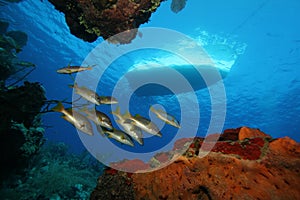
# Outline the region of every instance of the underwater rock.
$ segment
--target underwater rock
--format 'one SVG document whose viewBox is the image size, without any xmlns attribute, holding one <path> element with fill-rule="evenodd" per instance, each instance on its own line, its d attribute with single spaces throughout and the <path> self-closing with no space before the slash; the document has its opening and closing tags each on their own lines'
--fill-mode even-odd
<svg viewBox="0 0 300 200">
<path fill-rule="evenodd" d="M 7 29 L 8 29 L 9 23 L 5 21 L 1 20 L 0 21 L 0 33 L 1 35 L 5 33 L 6 33 Z"/>
<path fill-rule="evenodd" d="M 243 127 L 239 129 L 238 139 L 242 141 L 243 140 L 247 138 L 261 137 L 264 138 L 270 138 L 272 137 L 262 132 L 258 129 L 252 129 L 247 127 Z"/>
<path fill-rule="evenodd" d="M 105 171 L 104 175 L 103 175 L 99 177 L 97 186 L 91 195 L 90 200 L 105 200 L 109 199 L 120 200 L 134 200 L 134 194 L 133 185 L 131 179 L 131 174 L 123 173 L 124 172 L 119 172 L 113 169 L 109 169 Z"/>
<path fill-rule="evenodd" d="M 300 144 L 289 138 L 285 138 L 273 139 L 268 135 L 256 129 L 245 127 L 226 130 L 221 135 L 223 140 L 219 140 L 208 155 L 202 158 L 197 156 L 204 138 L 195 138 L 191 144 L 191 139 L 185 138 L 181 139 L 174 145 L 173 152 L 188 144 L 190 146 L 186 153 L 178 158 L 171 164 L 159 170 L 145 173 L 135 173 L 129 176 L 134 188 L 135 199 L 223 199 L 297 199 L 300 195 L 298 187 L 300 183 Z"/>
<path fill-rule="evenodd" d="M 12 187 L 8 184 L 16 177 L 24 174 L 29 162 L 33 155 L 36 155 L 45 141 L 44 136 L 44 129 L 40 126 L 42 126 L 40 113 L 41 109 L 44 105 L 46 98 L 44 89 L 40 83 L 32 83 L 25 81 L 22 86 L 19 82 L 23 82 L 24 78 L 31 73 L 34 68 L 30 71 L 26 72 L 26 69 L 36 66 L 33 64 L 28 62 L 20 61 L 16 55 L 27 42 L 27 34 L 21 31 L 7 31 L 9 23 L 1 20 L 0 25 L 1 32 L 0 37 L 0 125 L 0 149 L 1 153 L 0 162 L 0 187 L 5 185 L 7 188 Z M 6 198 L 0 193 L 1 198 L 6 199 L 21 199 L 18 194 L 14 195 L 14 198 Z M 17 1 L 3 1 L 6 2 L 19 2 Z M 17 182 L 21 184 L 21 179 Z"/>
<path fill-rule="evenodd" d="M 105 0 L 100 1 L 92 0 L 83 0 L 79 1 L 65 0 L 49 0 L 55 7 L 58 10 L 65 14 L 66 21 L 70 29 L 71 33 L 77 37 L 89 42 L 94 42 L 100 35 L 105 39 L 111 38 L 110 37 L 122 32 L 127 31 L 127 32 L 120 37 L 114 37 L 112 42 L 121 44 L 130 43 L 132 39 L 134 39 L 137 33 L 136 29 L 142 24 L 148 21 L 151 15 L 160 5 L 163 0 Z M 132 31 L 129 30 L 135 29 Z"/>
<path fill-rule="evenodd" d="M 102 174 L 104 166 L 96 160 L 89 154 L 84 151 L 80 154 L 71 153 L 66 144 L 62 143 L 47 143 L 40 149 L 38 153 L 30 158 L 28 166 L 24 169 L 25 173 L 13 174 L 9 180 L 5 180 L 0 190 L 0 195 L 1 199 L 21 200 L 38 199 L 42 200 L 59 199 L 71 199 L 82 200 L 89 199 L 90 194 L 95 187 L 97 182 L 94 178 L 95 174 Z"/>
<path fill-rule="evenodd" d="M 219 141 L 224 141 L 228 140 L 233 141 L 237 141 L 239 139 L 238 135 L 239 137 L 239 133 L 241 128 L 237 128 L 235 129 L 228 129 L 224 130 L 224 131 L 220 136 Z"/>
<path fill-rule="evenodd" d="M 0 90 L 0 128 L 8 128 L 11 126 L 11 122 L 23 123 L 25 127 L 29 128 L 29 127 L 33 125 L 33 121 L 36 116 L 40 111 L 46 99 L 45 94 L 44 88 L 42 87 L 40 83 L 36 82 L 32 83 L 25 81 L 22 86 L 9 89 L 5 90 Z"/>
<path fill-rule="evenodd" d="M 150 165 L 143 162 L 143 161 L 136 159 L 132 160 L 124 160 L 120 162 L 113 163 L 112 162 L 110 166 L 113 168 L 122 169 L 126 171 L 128 171 L 129 169 L 133 169 L 131 170 L 136 171 L 142 169 L 146 170 L 147 169 L 151 166 Z"/>
<path fill-rule="evenodd" d="M 6 164 L 1 166 L 0 180 L 5 176 L 9 176 L 10 172 L 14 170 L 19 169 L 25 166 L 28 158 L 33 155 L 36 154 L 44 142 L 43 134 L 44 130 L 41 126 L 40 116 L 38 115 L 46 99 L 45 96 L 45 91 L 39 83 L 34 83 L 24 82 L 23 86 L 7 89 L 0 89 L 0 151 L 2 152 L 0 160 L 1 162 Z"/>
<path fill-rule="evenodd" d="M 272 142 L 271 140 L 268 151 L 264 157 L 259 160 L 247 160 L 228 155 L 213 152 L 203 158 L 194 157 L 192 158 L 181 157 L 172 164 L 161 170 L 145 174 L 135 174 L 132 176 L 135 188 L 136 199 L 158 199 L 162 197 L 166 199 L 199 199 L 203 198 L 210 199 L 297 199 L 300 194 L 298 187 L 300 183 L 300 175 L 299 171 L 300 161 L 300 151 L 299 144 L 288 138 L 283 138 Z M 273 145 L 280 149 L 276 155 L 272 147 Z M 290 144 L 286 152 L 286 143 Z"/>
</svg>

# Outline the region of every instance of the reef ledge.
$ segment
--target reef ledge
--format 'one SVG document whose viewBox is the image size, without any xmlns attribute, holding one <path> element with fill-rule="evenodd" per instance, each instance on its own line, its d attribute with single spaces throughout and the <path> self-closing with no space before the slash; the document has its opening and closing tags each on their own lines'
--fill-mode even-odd
<svg viewBox="0 0 300 200">
<path fill-rule="evenodd" d="M 151 15 L 160 5 L 163 0 L 100 0 L 102 1 L 94 0 L 82 0 L 78 1 L 70 0 L 48 0 L 54 5 L 56 9 L 65 14 L 65 18 L 72 34 L 79 38 L 83 39 L 84 41 L 93 42 L 101 35 L 104 39 L 109 39 L 110 42 L 123 44 L 130 43 L 136 36 L 138 32 L 137 29 L 141 24 L 148 22 Z M 123 34 L 115 36 L 117 34 L 123 32 Z"/>
<path fill-rule="evenodd" d="M 174 151 L 181 146 L 189 142 L 190 146 L 184 155 L 177 158 L 174 162 L 159 170 L 145 173 L 127 173 L 108 168 L 103 175 L 99 177 L 97 186 L 90 196 L 92 200 L 106 199 L 103 194 L 110 194 L 111 199 L 142 199 L 146 200 L 159 199 L 283 199 L 297 199 L 300 195 L 299 184 L 300 186 L 300 144 L 290 138 L 286 137 L 275 139 L 259 130 L 246 127 L 225 130 L 220 136 L 219 140 L 211 151 L 207 156 L 200 158 L 197 154 L 204 138 L 196 138 L 192 139 L 186 138 L 180 140 L 176 142 L 173 149 Z M 128 161 L 124 163 L 131 165 L 138 161 Z M 103 182 L 111 186 L 109 187 L 104 187 Z M 116 188 L 122 188 L 122 190 L 116 190 Z M 160 155 L 161 158 L 166 156 Z"/>
</svg>

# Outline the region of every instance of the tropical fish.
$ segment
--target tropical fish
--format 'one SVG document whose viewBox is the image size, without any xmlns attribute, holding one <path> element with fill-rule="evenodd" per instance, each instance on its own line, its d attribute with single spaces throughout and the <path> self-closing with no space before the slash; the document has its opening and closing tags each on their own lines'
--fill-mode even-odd
<svg viewBox="0 0 300 200">
<path fill-rule="evenodd" d="M 130 123 L 125 123 L 126 119 L 125 117 L 121 115 L 120 111 L 120 107 L 117 107 L 116 111 L 112 112 L 112 114 L 116 115 L 119 119 L 115 121 L 122 126 L 125 132 L 135 140 L 141 145 L 143 145 L 143 137 L 141 128 L 137 127 Z"/>
<path fill-rule="evenodd" d="M 118 103 L 117 99 L 113 97 L 107 96 L 100 96 L 95 92 L 85 87 L 80 87 L 75 83 L 74 85 L 70 85 L 70 87 L 75 89 L 75 93 L 76 93 L 84 98 L 89 101 L 97 105 L 104 104 L 114 104 Z"/>
<path fill-rule="evenodd" d="M 109 117 L 104 113 L 97 110 L 90 110 L 86 108 L 84 108 L 80 110 L 86 114 L 88 119 L 92 120 L 96 125 L 101 125 L 99 126 L 104 127 L 110 130 L 114 129 L 113 128 L 112 123 Z"/>
<path fill-rule="evenodd" d="M 134 146 L 134 144 L 130 137 L 124 132 L 120 130 L 114 129 L 113 130 L 109 131 L 111 130 L 104 130 L 104 134 L 105 133 L 107 134 L 109 138 L 112 138 L 120 142 L 121 143 L 131 146 Z"/>
<path fill-rule="evenodd" d="M 70 87 L 75 89 L 75 93 L 81 96 L 85 99 L 97 105 L 100 105 L 99 96 L 93 91 L 85 87 L 80 87 L 75 83 L 74 85 L 70 85 Z"/>
<path fill-rule="evenodd" d="M 123 122 L 125 123 L 129 123 L 134 125 L 151 134 L 154 135 L 161 137 L 163 137 L 162 136 L 161 132 L 160 132 L 158 127 L 152 122 L 148 119 L 139 115 L 131 116 L 132 115 L 128 112 L 126 112 L 124 116 L 127 119 Z"/>
<path fill-rule="evenodd" d="M 98 99 L 101 105 L 102 104 L 117 104 L 118 102 L 116 98 L 108 96 L 99 96 Z"/>
<path fill-rule="evenodd" d="M 96 65 L 84 67 L 80 66 L 72 66 L 68 65 L 67 67 L 64 67 L 57 70 L 57 73 L 64 74 L 70 74 L 79 72 L 89 70 L 90 70 Z"/>
<path fill-rule="evenodd" d="M 76 128 L 85 133 L 92 136 L 94 134 L 93 131 L 91 123 L 90 123 L 86 117 L 79 113 L 73 110 L 71 109 L 73 108 L 65 109 L 62 103 L 60 102 L 53 108 L 52 109 L 53 111 L 62 113 L 63 114 L 62 118 L 74 125 Z"/>
<path fill-rule="evenodd" d="M 168 124 L 169 124 L 175 127 L 180 128 L 180 124 L 178 122 L 175 118 L 175 117 L 172 116 L 162 110 L 154 109 L 153 105 L 152 107 L 151 105 L 150 109 L 157 117 Z"/>
</svg>

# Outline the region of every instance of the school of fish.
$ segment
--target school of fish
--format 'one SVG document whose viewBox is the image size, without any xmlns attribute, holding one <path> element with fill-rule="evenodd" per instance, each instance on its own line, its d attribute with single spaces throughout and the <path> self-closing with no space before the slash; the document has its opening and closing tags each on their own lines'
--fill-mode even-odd
<svg viewBox="0 0 300 200">
<path fill-rule="evenodd" d="M 64 114 L 61 117 L 70 123 L 80 131 L 91 136 L 94 136 L 93 123 L 96 128 L 97 132 L 104 136 L 115 140 L 123 144 L 134 147 L 134 141 L 141 145 L 144 145 L 143 135 L 143 131 L 162 138 L 162 134 L 157 126 L 150 120 L 138 114 L 133 117 L 128 110 L 125 114 L 121 114 L 120 107 L 110 113 L 117 117 L 116 123 L 124 130 L 117 129 L 113 126 L 110 118 L 104 113 L 96 109 L 90 109 L 86 107 L 81 107 L 78 112 L 71 108 L 65 108 L 60 101 L 56 106 L 52 108 L 52 111 Z M 86 100 L 98 106 L 103 105 L 117 104 L 118 102 L 116 98 L 108 96 L 100 96 L 95 92 L 83 86 L 79 87 L 77 83 L 75 83 L 69 87 L 74 89 L 75 93 Z M 166 123 L 180 129 L 180 124 L 173 116 L 162 110 L 158 110 L 151 106 L 150 111 L 154 113 L 158 118 Z M 81 67 L 83 66 L 70 66 L 70 63 L 68 66 L 57 70 L 57 73 L 62 74 L 71 74 L 93 69 L 91 68 L 94 66 Z"/>
</svg>

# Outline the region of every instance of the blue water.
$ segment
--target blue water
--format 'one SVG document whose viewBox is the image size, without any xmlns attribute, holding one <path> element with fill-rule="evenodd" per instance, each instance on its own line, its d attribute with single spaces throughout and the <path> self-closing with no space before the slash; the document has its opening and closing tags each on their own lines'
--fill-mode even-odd
<svg viewBox="0 0 300 200">
<path fill-rule="evenodd" d="M 177 14 L 170 12 L 170 0 L 162 3 L 158 10 L 152 15 L 150 22 L 140 27 L 158 27 L 172 29 L 187 35 L 198 41 L 215 61 L 227 66 L 228 64 L 230 70 L 227 76 L 223 81 L 226 93 L 226 117 L 223 129 L 245 126 L 257 128 L 275 137 L 288 136 L 300 142 L 299 130 L 300 126 L 300 40 L 300 2 L 296 0 L 246 0 L 242 1 L 236 0 L 223 1 L 219 0 L 189 0 L 185 8 Z M 68 76 L 56 74 L 56 70 L 69 64 L 80 65 L 92 49 L 103 42 L 102 37 L 93 43 L 84 42 L 70 34 L 64 19 L 64 15 L 55 10 L 53 6 L 47 1 L 27 0 L 17 4 L 11 4 L 1 7 L 1 18 L 7 19 L 11 24 L 9 29 L 21 30 L 27 33 L 29 37 L 28 44 L 19 55 L 20 58 L 36 64 L 37 68 L 27 80 L 41 82 L 46 90 L 47 99 L 72 100 L 72 90 L 67 86 L 74 81 Z M 167 56 L 159 52 L 150 55 L 144 52 L 133 55 L 126 55 L 120 58 L 107 69 L 98 89 L 107 95 L 111 93 L 116 81 L 136 64 L 146 62 L 150 63 L 169 62 L 173 59 L 163 60 Z M 81 152 L 84 148 L 75 128 L 63 119 L 56 113 L 48 113 L 43 116 L 43 122 L 47 127 L 45 137 L 51 141 L 61 141 L 69 144 L 74 152 Z M 159 103 L 167 110 L 178 119 L 182 119 L 178 102 L 175 96 L 139 96 L 134 94 L 130 100 L 130 113 L 148 116 L 150 105 Z M 135 152 L 144 152 L 153 151 L 165 145 L 174 138 L 177 129 L 169 126 L 164 126 L 162 130 L 164 134 L 163 138 L 154 137 L 145 139 L 145 146 L 136 145 L 135 149 L 123 146 L 116 142 L 112 142 L 127 150 Z M 200 124 L 197 131 L 198 136 L 205 136 L 211 119 L 211 101 L 208 90 L 204 88 L 195 92 L 199 102 L 200 114 Z M 193 121 L 194 102 L 191 102 L 191 106 L 184 107 L 191 115 L 190 121 Z M 109 105 L 100 108 L 111 117 Z M 187 102 L 191 98 L 190 93 L 180 94 Z M 184 133 L 179 137 L 189 137 L 192 133 Z"/>
</svg>

